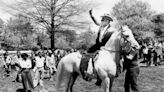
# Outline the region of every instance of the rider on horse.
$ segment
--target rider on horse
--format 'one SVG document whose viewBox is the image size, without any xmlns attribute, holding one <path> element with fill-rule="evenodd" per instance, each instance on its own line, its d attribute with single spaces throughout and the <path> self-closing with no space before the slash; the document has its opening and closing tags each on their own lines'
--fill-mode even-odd
<svg viewBox="0 0 164 92">
<path fill-rule="evenodd" d="M 104 46 L 111 36 L 114 31 L 115 31 L 114 28 L 112 28 L 110 24 L 113 20 L 110 16 L 109 14 L 105 14 L 102 16 L 101 23 L 98 23 L 95 19 L 92 14 L 92 10 L 90 10 L 89 13 L 91 18 L 98 27 L 99 25 L 99 29 L 98 34 L 96 41 L 96 44 L 94 45 L 90 48 L 89 49 L 87 52 L 90 53 L 95 53 L 98 49 L 99 51 L 101 47 Z M 83 72 L 87 69 L 89 60 L 90 59 L 90 55 L 88 55 L 84 54 L 82 57 L 80 66 L 80 70 L 84 79 L 87 80 L 85 75 L 84 73 L 86 72 Z M 95 84 L 99 86 L 101 85 L 101 80 L 98 78 L 96 83 Z"/>
</svg>

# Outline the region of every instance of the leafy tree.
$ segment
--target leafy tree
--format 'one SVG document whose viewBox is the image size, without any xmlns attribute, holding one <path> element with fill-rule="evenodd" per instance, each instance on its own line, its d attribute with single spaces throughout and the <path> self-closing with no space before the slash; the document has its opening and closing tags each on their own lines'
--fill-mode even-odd
<svg viewBox="0 0 164 92">
<path fill-rule="evenodd" d="M 151 11 L 150 6 L 148 3 L 145 3 L 141 1 L 135 0 L 121 0 L 120 2 L 113 7 L 112 15 L 116 17 L 118 20 L 120 24 L 124 24 L 129 26 L 135 34 L 135 35 L 142 36 L 142 31 L 152 31 L 153 27 L 154 27 L 152 22 L 151 21 L 151 17 L 154 12 Z"/>
<path fill-rule="evenodd" d="M 29 19 L 27 18 L 25 18 L 20 15 L 19 15 L 13 19 L 11 18 L 7 23 L 7 27 L 5 28 L 9 28 L 7 29 L 11 31 L 15 34 L 21 34 L 21 36 L 27 37 L 27 36 L 32 34 L 36 31 L 33 30 L 34 28 Z"/>
<path fill-rule="evenodd" d="M 8 44 L 9 44 L 15 47 L 19 47 L 20 43 L 21 43 L 21 41 L 19 37 L 12 34 L 13 35 L 11 35 L 6 39 Z"/>
<path fill-rule="evenodd" d="M 66 37 L 65 36 L 61 36 L 61 37 L 57 39 L 56 44 L 57 48 L 64 49 L 71 49 L 70 45 L 69 47 L 69 42 L 66 41 Z"/>
<path fill-rule="evenodd" d="M 34 34 L 33 35 L 29 35 L 23 39 L 24 43 L 22 44 L 24 45 L 23 48 L 26 49 L 31 49 L 37 47 L 38 47 L 37 40 L 34 38 L 36 38 Z"/>
<path fill-rule="evenodd" d="M 55 34 L 55 38 L 56 38 L 54 45 L 55 43 L 56 48 L 60 48 L 65 49 L 72 48 L 72 46 L 71 46 L 73 41 L 77 40 L 76 39 L 76 32 L 73 30 L 59 30 L 61 31 L 57 31 Z"/>
<path fill-rule="evenodd" d="M 11 19 L 8 21 L 2 34 L 3 38 L 2 36 L 3 39 L 1 40 L 3 41 L 7 44 L 11 46 L 11 45 L 13 46 L 14 45 L 15 47 L 19 47 L 23 48 L 26 47 L 33 48 L 31 47 L 35 46 L 36 43 L 34 34 L 35 32 L 33 28 L 33 26 L 30 21 L 26 18 L 22 17 L 18 16 L 20 17 L 15 17 L 15 19 Z"/>
<path fill-rule="evenodd" d="M 4 41 L 4 36 L 5 26 L 4 22 L 0 17 L 0 40 L 1 42 Z"/>
<path fill-rule="evenodd" d="M 10 47 L 19 47 L 19 46 L 21 42 L 19 37 L 14 35 L 13 33 L 8 30 L 4 29 L 2 33 L 1 34 L 1 40 L 0 38 L 2 48 L 8 49 L 6 48 Z"/>
<path fill-rule="evenodd" d="M 64 36 L 66 41 L 70 44 L 68 45 L 72 47 L 71 45 L 73 44 L 71 43 L 78 39 L 75 38 L 77 38 L 77 34 L 75 30 L 61 30 L 57 32 L 56 32 L 55 36 L 56 38 L 56 39 L 61 37 L 59 36 Z"/>
<path fill-rule="evenodd" d="M 4 22 L 0 17 L 0 29 L 3 28 L 4 24 Z"/>
<path fill-rule="evenodd" d="M 81 49 L 79 48 L 83 49 L 87 49 L 92 46 L 95 42 L 96 36 L 96 34 L 90 30 L 87 31 L 82 33 L 81 33 L 78 38 L 78 42 L 77 45 L 78 43 L 77 47 L 78 45 L 77 49 L 78 48 Z"/>
<path fill-rule="evenodd" d="M 47 34 L 43 32 L 38 32 L 36 33 L 37 37 L 36 39 L 37 41 L 37 45 L 41 47 L 42 49 L 42 47 L 49 48 L 50 48 L 49 41 L 50 40 Z"/>
<path fill-rule="evenodd" d="M 152 22 L 153 22 L 155 26 L 154 30 L 155 30 L 156 37 L 161 38 L 163 38 L 164 36 L 163 32 L 164 34 L 164 15 L 162 12 L 161 14 L 157 14 L 152 17 Z"/>
</svg>

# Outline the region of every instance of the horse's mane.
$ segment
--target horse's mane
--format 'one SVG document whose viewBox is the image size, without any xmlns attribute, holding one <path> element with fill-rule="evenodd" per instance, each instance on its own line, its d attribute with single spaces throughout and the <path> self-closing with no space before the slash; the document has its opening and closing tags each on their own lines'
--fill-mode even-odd
<svg viewBox="0 0 164 92">
<path fill-rule="evenodd" d="M 110 23 L 111 27 L 118 30 L 119 31 L 121 29 L 122 25 L 121 26 L 120 21 L 119 23 L 117 19 L 114 19 L 114 21 Z"/>
<path fill-rule="evenodd" d="M 119 50 L 119 46 L 118 48 L 119 44 L 118 45 L 119 42 L 118 41 L 120 40 L 120 36 L 119 36 L 121 33 L 120 28 L 112 27 L 111 26 L 111 30 L 114 30 L 113 33 L 110 38 L 105 45 L 106 46 L 104 46 L 100 49 L 105 49 L 114 51 Z"/>
</svg>

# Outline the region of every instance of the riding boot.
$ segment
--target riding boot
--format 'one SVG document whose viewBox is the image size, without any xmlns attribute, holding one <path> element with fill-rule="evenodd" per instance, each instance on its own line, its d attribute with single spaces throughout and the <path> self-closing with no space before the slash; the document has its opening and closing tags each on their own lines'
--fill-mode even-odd
<svg viewBox="0 0 164 92">
<path fill-rule="evenodd" d="M 90 58 L 88 54 L 87 56 L 87 53 L 82 53 L 82 56 L 80 66 L 80 71 L 82 75 L 83 79 L 86 79 L 84 80 L 89 81 L 89 78 L 85 75 L 85 71 L 87 71 L 88 63 Z"/>
<path fill-rule="evenodd" d="M 95 85 L 100 86 L 101 86 L 102 80 L 98 77 L 96 82 Z"/>
</svg>

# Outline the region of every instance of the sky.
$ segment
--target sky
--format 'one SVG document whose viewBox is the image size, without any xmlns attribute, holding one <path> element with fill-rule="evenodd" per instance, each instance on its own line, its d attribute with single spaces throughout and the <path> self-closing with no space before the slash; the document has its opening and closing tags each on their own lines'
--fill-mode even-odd
<svg viewBox="0 0 164 92">
<path fill-rule="evenodd" d="M 93 13 L 97 18 L 104 14 L 104 13 L 109 12 L 111 11 L 113 6 L 119 2 L 121 0 L 86 0 L 89 1 L 93 2 L 97 4 L 98 4 L 98 8 L 97 6 L 93 7 L 92 6 L 93 12 Z M 9 10 L 8 9 L 5 5 L 4 3 L 8 3 L 6 4 L 11 5 L 16 1 L 18 0 L 0 0 L 0 18 L 5 21 L 9 19 L 9 18 L 13 16 L 5 10 Z M 146 2 L 150 4 L 153 11 L 154 10 L 158 12 L 164 12 L 164 0 L 143 0 L 141 1 Z"/>
</svg>

